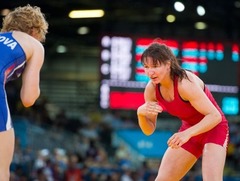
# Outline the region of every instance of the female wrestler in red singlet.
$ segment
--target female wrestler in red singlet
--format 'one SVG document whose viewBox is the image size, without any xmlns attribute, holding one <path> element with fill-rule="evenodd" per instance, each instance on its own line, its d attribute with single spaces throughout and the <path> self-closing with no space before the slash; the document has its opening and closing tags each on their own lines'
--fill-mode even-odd
<svg viewBox="0 0 240 181">
<path fill-rule="evenodd" d="M 149 135 L 153 133 L 156 127 L 157 114 L 166 111 L 172 115 L 177 117 L 182 121 L 182 125 L 177 133 L 173 134 L 168 141 L 169 146 L 162 159 L 157 176 L 156 181 L 180 181 L 196 162 L 199 157 L 202 156 L 202 176 L 204 181 L 223 181 L 223 172 L 226 156 L 226 149 L 228 141 L 228 123 L 223 113 L 217 104 L 211 93 L 200 78 L 194 74 L 181 68 L 176 58 L 169 47 L 164 44 L 154 42 L 143 52 L 141 59 L 143 65 L 146 73 L 150 80 L 145 89 L 144 94 L 145 103 L 138 108 L 137 112 L 139 125 L 144 134 Z"/>
</svg>

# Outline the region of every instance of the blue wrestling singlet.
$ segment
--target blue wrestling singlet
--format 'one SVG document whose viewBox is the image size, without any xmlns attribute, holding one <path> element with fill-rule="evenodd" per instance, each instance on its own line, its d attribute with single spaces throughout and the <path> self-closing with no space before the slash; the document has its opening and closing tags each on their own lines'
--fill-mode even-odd
<svg viewBox="0 0 240 181">
<path fill-rule="evenodd" d="M 0 132 L 3 131 L 8 130 L 13 127 L 12 126 L 12 122 L 8 105 L 6 92 L 5 88 L 5 84 L 9 81 L 13 80 L 19 77 L 22 73 L 24 69 L 26 61 L 26 57 L 25 53 L 18 42 L 13 38 L 12 33 L 13 32 L 8 32 L 6 33 L 0 33 L 0 71 L 1 69 L 0 76 L 0 110 L 1 108 L 0 117 Z"/>
</svg>

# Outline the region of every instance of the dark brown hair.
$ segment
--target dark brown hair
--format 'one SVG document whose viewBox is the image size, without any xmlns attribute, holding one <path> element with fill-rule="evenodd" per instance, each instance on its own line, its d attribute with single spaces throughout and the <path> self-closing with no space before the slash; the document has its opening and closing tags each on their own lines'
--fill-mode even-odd
<svg viewBox="0 0 240 181">
<path fill-rule="evenodd" d="M 153 63 L 155 66 L 158 62 L 161 66 L 161 64 L 165 64 L 168 62 L 170 62 L 170 74 L 172 81 L 174 78 L 174 76 L 178 76 L 181 81 L 184 78 L 188 78 L 186 72 L 180 65 L 178 60 L 171 50 L 166 44 L 157 42 L 154 41 L 154 42 L 150 44 L 148 48 L 144 51 L 141 57 L 141 63 L 144 64 L 144 61 L 145 63 L 147 57 L 151 57 L 153 59 Z"/>
</svg>

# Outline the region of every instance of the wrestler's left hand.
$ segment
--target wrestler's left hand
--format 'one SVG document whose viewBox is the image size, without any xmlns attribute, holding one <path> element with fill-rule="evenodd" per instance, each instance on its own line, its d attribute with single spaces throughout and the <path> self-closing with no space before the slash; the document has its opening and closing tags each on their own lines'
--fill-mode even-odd
<svg viewBox="0 0 240 181">
<path fill-rule="evenodd" d="M 189 133 L 188 135 L 186 131 L 181 131 L 183 132 L 179 132 L 172 135 L 169 139 L 167 143 L 169 147 L 174 148 L 172 149 L 176 149 L 180 147 L 190 139 Z"/>
</svg>

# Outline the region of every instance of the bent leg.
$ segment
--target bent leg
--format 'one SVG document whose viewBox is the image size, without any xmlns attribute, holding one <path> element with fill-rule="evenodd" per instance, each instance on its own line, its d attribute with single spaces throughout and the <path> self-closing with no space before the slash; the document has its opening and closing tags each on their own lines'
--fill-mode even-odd
<svg viewBox="0 0 240 181">
<path fill-rule="evenodd" d="M 204 148 L 202 162 L 203 181 L 222 181 L 223 179 L 223 172 L 225 163 L 226 155 L 226 148 L 223 147 L 223 146 L 212 143 L 207 143 Z"/>
<path fill-rule="evenodd" d="M 184 176 L 192 167 L 195 163 L 196 163 L 197 159 L 194 155 L 187 151 L 182 148 L 174 149 L 173 149 L 169 147 L 165 153 L 161 162 L 158 173 L 157 178 L 156 177 L 155 181 L 177 181 L 181 180 Z"/>
<path fill-rule="evenodd" d="M 11 127 L 11 129 L 7 131 L 0 132 L 0 144 L 1 142 L 0 151 L 0 180 L 3 181 L 9 181 L 10 177 L 10 165 L 13 157 L 14 149 L 14 139 L 15 141 L 14 135 L 14 131 Z"/>
</svg>

